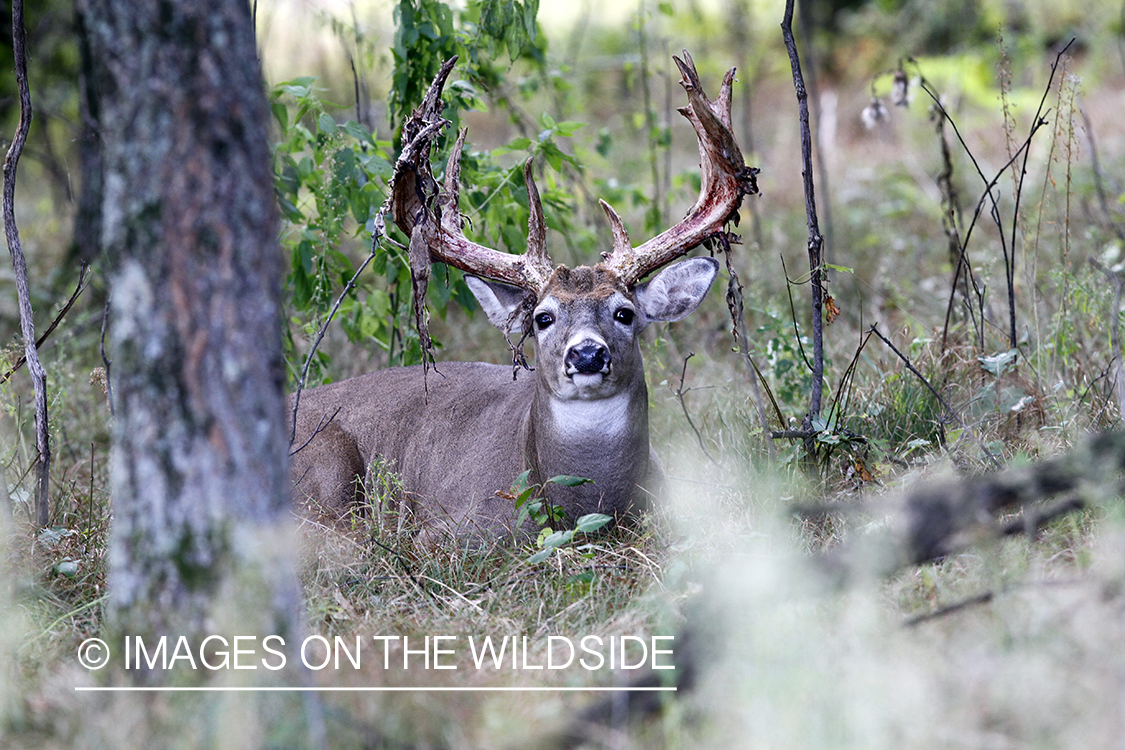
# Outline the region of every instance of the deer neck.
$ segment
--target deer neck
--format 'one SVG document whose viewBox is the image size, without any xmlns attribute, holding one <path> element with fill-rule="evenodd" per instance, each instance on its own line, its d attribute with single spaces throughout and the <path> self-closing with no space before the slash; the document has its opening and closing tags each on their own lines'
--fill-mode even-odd
<svg viewBox="0 0 1125 750">
<path fill-rule="evenodd" d="M 592 511 L 614 514 L 626 511 L 634 504 L 638 484 L 644 479 L 649 467 L 648 396 L 645 380 L 641 377 L 612 397 L 592 400 L 577 399 L 563 400 L 556 397 L 540 382 L 537 387 L 530 417 L 529 444 L 534 470 L 540 483 L 555 475 L 579 476 L 594 481 L 572 488 L 551 485 L 546 488 L 551 502 L 562 506 L 572 520 Z"/>
</svg>

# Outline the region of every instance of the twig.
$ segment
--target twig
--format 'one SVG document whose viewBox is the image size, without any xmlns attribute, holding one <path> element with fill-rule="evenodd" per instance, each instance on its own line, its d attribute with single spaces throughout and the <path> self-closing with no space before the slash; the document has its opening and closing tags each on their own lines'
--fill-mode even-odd
<svg viewBox="0 0 1125 750">
<path fill-rule="evenodd" d="M 1017 178 L 1012 217 L 1011 240 L 1011 263 L 1006 265 L 1009 305 L 1010 345 L 1013 349 L 1017 346 L 1016 331 L 1014 284 L 1020 202 L 1030 149 L 1025 149 Z M 1060 62 L 1063 56 L 1074 42 L 1074 37 L 1057 53 L 1051 68 L 1050 76 L 1033 119 L 1028 141 L 1042 125 L 1046 124 L 1044 106 Z"/>
<path fill-rule="evenodd" d="M 1044 509 L 1010 521 L 1002 526 L 999 530 L 1000 536 L 1012 536 L 1023 534 L 1030 536 L 1051 521 L 1055 519 L 1073 512 L 1085 509 L 1088 505 L 1079 497 L 1075 496 L 1067 498 Z"/>
<path fill-rule="evenodd" d="M 1088 258 L 1090 264 L 1104 275 L 1114 289 L 1113 305 L 1111 309 L 1111 345 L 1113 352 L 1113 364 L 1115 388 L 1118 399 L 1119 415 L 1125 416 L 1125 371 L 1122 366 L 1122 344 L 1120 334 L 1120 317 L 1121 303 L 1125 281 L 1120 273 L 1110 270 L 1094 258 Z"/>
<path fill-rule="evenodd" d="M 90 447 L 90 479 L 88 491 L 87 516 L 86 530 L 93 531 L 94 501 L 95 467 L 95 443 L 91 440 Z"/>
<path fill-rule="evenodd" d="M 1015 332 L 1013 277 L 1011 269 L 1014 264 L 1014 257 L 1009 258 L 1008 242 L 1000 216 L 999 204 L 993 190 L 1003 173 L 1023 155 L 1023 161 L 1017 190 L 1015 212 L 1018 217 L 1019 191 L 1022 187 L 1022 173 L 1025 169 L 1031 142 L 1038 130 L 1047 123 L 1042 107 L 1048 93 L 1064 48 L 1056 58 L 1040 106 L 1027 137 L 1020 147 L 998 171 L 991 180 L 987 178 L 956 125 L 923 76 L 920 86 L 932 100 L 942 117 L 949 122 L 963 149 L 986 187 L 979 200 L 962 244 L 962 250 L 954 275 L 955 279 L 959 276 L 969 241 L 987 197 L 991 204 L 990 215 L 997 227 L 1004 257 L 1009 296 L 1009 334 L 1011 346 L 1016 347 Z M 948 303 L 945 327 L 947 331 L 955 288 L 955 284 Z M 1015 240 L 1013 236 L 1013 252 Z"/>
<path fill-rule="evenodd" d="M 306 440 L 298 447 L 290 451 L 289 456 L 291 457 L 295 455 L 305 448 L 311 441 L 333 421 L 338 414 L 342 407 L 338 407 L 331 416 L 322 415 L 317 426 Z"/>
<path fill-rule="evenodd" d="M 1035 582 L 1019 582 L 1015 584 L 1003 586 L 999 591 L 986 591 L 938 608 L 932 611 L 911 617 L 903 622 L 903 627 L 910 628 L 955 613 L 973 606 L 989 603 L 999 595 L 1008 593 L 1018 588 L 1036 585 L 1072 585 L 1075 581 L 1059 580 L 1048 580 Z"/>
<path fill-rule="evenodd" d="M 69 311 L 77 299 L 88 284 L 87 273 L 90 267 L 84 261 L 81 266 L 79 278 L 74 292 L 49 326 L 39 337 L 36 342 L 36 349 L 40 348 L 57 327 L 61 321 Z M 26 354 L 19 357 L 10 369 L 0 377 L 0 384 L 4 383 L 26 363 Z"/>
<path fill-rule="evenodd" d="M 898 350 L 877 328 L 877 324 L 873 324 L 869 330 L 881 339 L 900 359 L 911 373 L 915 375 L 940 403 L 963 430 L 970 434 L 981 450 L 998 470 L 1002 467 L 1001 463 L 987 448 L 972 429 L 962 420 L 960 416 L 945 400 L 921 373 L 913 366 L 908 357 Z"/>
<path fill-rule="evenodd" d="M 49 520 L 48 494 L 50 457 L 46 387 L 46 375 L 38 356 L 31 303 L 27 268 L 14 215 L 15 180 L 18 162 L 26 141 L 32 114 L 26 59 L 26 37 L 23 20 L 24 0 L 13 0 L 12 7 L 13 48 L 20 105 L 20 117 L 16 134 L 4 160 L 3 215 L 6 237 L 15 272 L 22 331 L 25 343 L 25 355 L 33 381 L 36 406 L 35 420 L 38 455 L 37 464 L 36 519 L 37 526 L 45 527 Z"/>
<path fill-rule="evenodd" d="M 693 350 L 684 358 L 679 387 L 672 389 L 680 404 L 685 417 L 696 436 L 699 446 L 702 451 L 713 464 L 715 460 L 705 446 L 702 435 L 692 419 L 686 405 L 684 396 L 686 392 L 684 386 L 688 361 L 695 355 Z"/>
<path fill-rule="evenodd" d="M 785 279 L 787 292 L 795 338 L 800 356 L 808 369 L 813 372 L 814 366 L 809 360 L 808 356 L 803 347 L 792 291 L 792 287 L 803 283 L 789 278 L 784 258 L 784 256 L 780 256 L 781 263 L 783 267 L 783 275 Z"/>
<path fill-rule="evenodd" d="M 112 393 L 112 386 L 110 369 L 112 364 L 108 357 L 105 346 L 105 339 L 107 326 L 110 310 L 110 302 L 108 299 L 103 310 L 103 314 L 101 326 L 100 345 L 100 354 L 105 370 L 106 394 L 111 416 L 114 416 L 114 409 Z"/>
<path fill-rule="evenodd" d="M 823 289 L 821 248 L 823 240 L 819 230 L 816 211 L 811 152 L 811 137 L 809 125 L 808 97 L 801 71 L 800 62 L 792 30 L 794 0 L 786 0 L 784 17 L 781 25 L 783 38 L 788 52 L 798 104 L 802 154 L 802 171 L 808 230 L 808 253 L 811 279 L 813 342 L 813 380 L 811 388 L 809 412 L 805 420 L 809 426 L 820 414 L 823 386 Z"/>
<path fill-rule="evenodd" d="M 817 60 L 813 50 L 814 36 L 812 14 L 812 2 L 801 2 L 797 8 L 798 22 L 801 34 L 804 40 L 804 47 L 807 58 L 807 88 L 811 109 L 811 122 L 815 123 L 817 148 L 814 153 L 817 175 L 821 188 L 825 249 L 823 255 L 830 259 L 835 248 L 833 222 L 831 206 L 831 192 L 828 180 L 829 175 L 824 152 L 824 135 L 821 131 L 822 117 L 820 91 L 817 75 Z"/>
<path fill-rule="evenodd" d="M 951 264 L 955 269 L 943 327 L 941 351 L 945 352 L 949 325 L 955 299 L 959 291 L 982 348 L 983 344 L 983 320 L 979 325 L 969 297 L 969 282 L 973 272 L 967 258 L 967 249 L 962 244 L 960 234 L 963 214 L 957 189 L 953 178 L 954 170 L 951 151 L 945 130 L 946 114 L 939 108 L 933 108 L 934 118 L 937 122 L 936 128 L 939 140 L 943 167 L 936 180 L 942 197 L 942 225 L 947 237 L 948 248 Z M 979 291 L 973 278 L 974 291 Z"/>
<path fill-rule="evenodd" d="M 742 286 L 732 263 L 732 255 L 729 238 L 725 235 L 720 235 L 720 242 L 724 255 L 729 278 L 726 299 L 732 322 L 732 332 L 738 348 L 749 368 L 748 376 L 767 450 L 771 460 L 777 457 L 771 434 L 769 422 L 759 385 L 760 381 L 764 387 L 765 382 L 751 356 L 745 330 L 745 323 Z M 771 401 L 780 424 L 784 422 L 780 409 L 770 394 Z"/>
<path fill-rule="evenodd" d="M 380 239 L 390 240 L 381 233 L 382 218 L 389 208 L 390 196 L 387 201 L 381 209 L 379 215 L 376 219 L 376 229 L 373 233 L 372 246 L 371 252 L 361 264 L 338 297 L 327 318 L 319 329 L 306 357 L 300 378 L 295 389 L 293 405 L 291 415 L 291 432 L 289 441 L 290 447 L 295 440 L 297 417 L 300 399 L 311 363 L 313 357 L 329 326 L 345 298 L 355 285 L 359 276 L 376 255 L 380 248 Z"/>
<path fill-rule="evenodd" d="M 991 591 L 987 591 L 939 608 L 935 610 L 912 617 L 903 622 L 903 627 L 910 628 L 931 621 L 976 605 L 988 603 L 993 600 L 995 594 Z"/>
<path fill-rule="evenodd" d="M 834 412 L 838 423 L 842 420 L 846 412 L 846 408 L 850 403 L 851 387 L 861 354 L 871 336 L 871 332 L 869 330 L 866 335 L 861 335 L 860 341 L 851 361 L 841 378 L 831 405 L 829 405 L 827 422 L 831 423 Z"/>
</svg>

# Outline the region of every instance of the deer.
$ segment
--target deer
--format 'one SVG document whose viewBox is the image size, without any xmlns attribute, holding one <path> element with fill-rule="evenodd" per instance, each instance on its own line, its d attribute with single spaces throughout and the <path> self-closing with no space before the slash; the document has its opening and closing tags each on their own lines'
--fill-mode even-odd
<svg viewBox="0 0 1125 750">
<path fill-rule="evenodd" d="M 512 254 L 477 244 L 465 236 L 458 203 L 461 155 L 466 133 L 461 129 L 439 187 L 430 167 L 430 147 L 449 122 L 442 118 L 441 92 L 456 58 L 445 63 L 420 105 L 403 126 L 402 147 L 390 185 L 389 213 L 410 242 L 411 267 L 424 275 L 435 262 L 459 269 L 490 322 L 509 337 L 532 338 L 535 367 L 526 373 L 513 366 L 464 361 L 435 364 L 431 375 L 423 365 L 382 370 L 298 392 L 295 412 L 291 475 L 297 499 L 341 512 L 362 504 L 375 479 L 373 467 L 389 467 L 402 483 L 395 510 L 408 511 L 427 536 L 498 537 L 521 532 L 511 487 L 520 474 L 571 523 L 589 513 L 603 513 L 619 520 L 643 513 L 663 479 L 663 467 L 650 445 L 647 384 L 638 337 L 651 323 L 678 321 L 698 308 L 718 274 L 719 262 L 710 256 L 679 259 L 698 245 L 737 238 L 725 229 L 737 216 L 743 197 L 757 193 L 756 168 L 747 167 L 731 130 L 731 92 L 735 70 L 728 71 L 714 102 L 705 95 L 692 59 L 674 57 L 689 104 L 678 110 L 689 120 L 697 135 L 701 168 L 701 195 L 682 220 L 634 249 L 621 218 L 607 202 L 599 201 L 611 227 L 613 246 L 594 266 L 554 266 L 547 252 L 543 213 L 529 160 L 523 168 L 529 201 L 528 244 L 524 254 Z M 546 481 L 560 474 L 590 480 L 570 487 Z"/>
</svg>

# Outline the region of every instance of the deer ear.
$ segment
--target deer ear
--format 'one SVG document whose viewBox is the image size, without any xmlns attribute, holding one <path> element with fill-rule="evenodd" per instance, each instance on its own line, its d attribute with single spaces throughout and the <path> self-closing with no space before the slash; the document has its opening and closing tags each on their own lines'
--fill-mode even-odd
<svg viewBox="0 0 1125 750">
<path fill-rule="evenodd" d="M 512 319 L 513 312 L 522 305 L 525 292 L 519 287 L 466 274 L 464 280 L 493 325 L 502 331 L 513 334 L 518 333 L 522 330 L 523 320 Z"/>
<path fill-rule="evenodd" d="M 635 287 L 635 300 L 649 321 L 674 321 L 682 319 L 696 309 L 710 288 L 717 274 L 719 266 L 717 259 L 707 257 L 699 257 L 682 261 L 667 267 L 651 279 Z"/>
</svg>

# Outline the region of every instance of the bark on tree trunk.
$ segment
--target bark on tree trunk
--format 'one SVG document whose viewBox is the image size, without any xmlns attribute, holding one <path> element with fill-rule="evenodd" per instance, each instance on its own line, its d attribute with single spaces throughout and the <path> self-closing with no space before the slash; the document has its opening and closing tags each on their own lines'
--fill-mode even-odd
<svg viewBox="0 0 1125 750">
<path fill-rule="evenodd" d="M 80 0 L 96 86 L 103 167 L 102 243 L 110 261 L 114 418 L 113 501 L 110 595 L 112 623 L 123 635 L 199 634 L 223 629 L 223 622 L 285 637 L 294 632 L 297 598 L 289 545 L 270 536 L 288 530 L 289 502 L 279 295 L 282 256 L 277 244 L 277 217 L 268 149 L 267 109 L 249 7 L 245 0 L 197 0 L 191 3 L 145 0 Z"/>
</svg>

